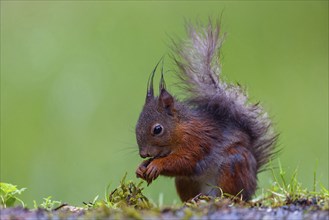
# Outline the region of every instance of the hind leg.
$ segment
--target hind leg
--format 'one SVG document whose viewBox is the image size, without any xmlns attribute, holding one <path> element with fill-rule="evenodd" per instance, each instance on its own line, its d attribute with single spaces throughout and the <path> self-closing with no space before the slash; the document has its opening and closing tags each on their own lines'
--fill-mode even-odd
<svg viewBox="0 0 329 220">
<path fill-rule="evenodd" d="M 189 179 L 191 178 L 181 177 L 176 177 L 175 180 L 176 189 L 178 194 L 182 201 L 188 201 L 188 200 L 193 198 L 201 192 L 201 188 L 199 182 Z"/>
<path fill-rule="evenodd" d="M 219 186 L 223 191 L 224 193 L 228 193 L 234 196 L 238 194 L 242 195 L 244 200 L 250 200 L 255 191 L 257 184 L 257 174 L 256 161 L 253 155 L 247 149 L 243 147 L 238 146 L 227 149 L 228 156 L 226 164 L 224 164 L 222 169 L 220 172 L 221 174 L 219 180 Z"/>
</svg>

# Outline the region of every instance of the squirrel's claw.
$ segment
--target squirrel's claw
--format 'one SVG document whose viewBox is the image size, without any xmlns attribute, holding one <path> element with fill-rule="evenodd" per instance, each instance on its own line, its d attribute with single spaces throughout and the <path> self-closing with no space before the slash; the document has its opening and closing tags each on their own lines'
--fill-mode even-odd
<svg viewBox="0 0 329 220">
<path fill-rule="evenodd" d="M 146 182 L 147 180 L 148 185 L 150 185 L 154 179 L 155 180 L 160 174 L 160 169 L 158 165 L 152 160 L 154 159 L 150 159 L 142 162 L 137 169 L 135 173 L 136 173 L 136 177 L 139 178 L 144 179 Z"/>
<path fill-rule="evenodd" d="M 139 167 L 136 171 L 135 174 L 136 172 L 136 177 L 139 178 L 145 179 L 144 178 L 145 167 L 143 171 L 143 169 Z"/>
<path fill-rule="evenodd" d="M 135 173 L 136 173 L 136 177 L 139 178 L 146 180 L 145 177 L 145 172 L 147 167 L 153 159 L 147 159 L 149 160 L 145 160 L 140 164 Z"/>
<path fill-rule="evenodd" d="M 136 173 L 136 177 L 139 178 L 146 180 L 145 179 L 144 174 L 146 170 L 146 166 L 143 165 L 145 164 L 141 164 L 137 169 L 135 173 Z"/>
<path fill-rule="evenodd" d="M 153 162 L 151 162 L 146 168 L 145 174 L 144 172 L 145 179 L 148 183 L 148 185 L 152 183 L 152 181 L 156 179 L 160 174 L 160 170 L 158 166 Z"/>
</svg>

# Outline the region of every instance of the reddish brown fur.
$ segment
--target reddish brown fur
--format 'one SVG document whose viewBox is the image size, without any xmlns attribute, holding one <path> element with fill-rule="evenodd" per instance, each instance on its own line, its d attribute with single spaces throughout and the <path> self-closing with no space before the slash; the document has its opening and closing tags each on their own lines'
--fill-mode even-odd
<svg viewBox="0 0 329 220">
<path fill-rule="evenodd" d="M 228 193 L 234 196 L 238 194 L 242 195 L 244 200 L 249 200 L 256 189 L 256 179 L 257 181 L 256 174 L 257 176 L 256 169 L 256 162 L 252 154 L 245 148 L 240 146 L 231 147 L 226 150 L 227 156 L 227 162 L 220 171 L 221 174 L 219 178 L 219 187 L 224 191 L 222 192 Z"/>
<path fill-rule="evenodd" d="M 213 129 L 202 122 L 195 120 L 186 123 L 179 123 L 174 132 L 175 136 L 170 140 L 172 140 L 168 147 L 171 147 L 171 152 L 168 156 L 154 159 L 150 163 L 147 167 L 145 172 L 146 176 L 143 176 L 149 183 L 159 175 L 172 176 L 189 176 L 194 174 L 194 170 L 196 165 L 209 151 L 210 147 L 210 143 L 206 136 L 202 135 L 203 131 L 209 129 L 209 130 Z M 145 167 L 144 163 L 140 168 Z"/>
<path fill-rule="evenodd" d="M 176 190 L 178 194 L 182 201 L 187 201 L 193 198 L 200 193 L 200 185 L 198 182 L 189 180 L 187 179 L 180 179 L 176 178 L 175 181 Z"/>
</svg>

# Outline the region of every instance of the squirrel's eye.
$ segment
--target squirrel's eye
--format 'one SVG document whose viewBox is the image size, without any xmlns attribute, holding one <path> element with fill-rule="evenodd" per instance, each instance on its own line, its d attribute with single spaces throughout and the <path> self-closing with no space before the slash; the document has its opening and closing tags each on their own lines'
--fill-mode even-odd
<svg viewBox="0 0 329 220">
<path fill-rule="evenodd" d="M 154 135 L 158 135 L 162 133 L 163 132 L 163 128 L 162 125 L 158 124 L 155 124 L 153 128 L 152 132 Z"/>
</svg>

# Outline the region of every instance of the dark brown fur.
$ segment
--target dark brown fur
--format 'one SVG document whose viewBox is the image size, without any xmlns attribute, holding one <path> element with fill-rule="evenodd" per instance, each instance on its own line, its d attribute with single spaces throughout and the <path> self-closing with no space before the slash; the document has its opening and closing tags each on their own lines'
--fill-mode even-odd
<svg viewBox="0 0 329 220">
<path fill-rule="evenodd" d="M 259 104 L 250 104 L 244 91 L 238 86 L 225 83 L 220 78 L 219 51 L 222 41 L 219 37 L 219 27 L 210 24 L 206 27 L 198 27 L 198 29 L 189 26 L 189 40 L 174 44 L 176 53 L 175 61 L 180 71 L 178 75 L 186 92 L 189 96 L 186 100 L 178 101 L 166 90 L 163 78 L 163 69 L 160 85 L 160 93 L 158 97 L 154 97 L 153 86 L 153 79 L 156 69 L 152 72 L 149 80 L 145 104 L 136 126 L 136 135 L 141 157 L 150 158 L 141 163 L 136 172 L 137 176 L 144 179 L 150 183 L 160 175 L 175 177 L 176 188 L 181 200 L 186 201 L 201 193 L 216 196 L 220 195 L 221 191 L 234 195 L 240 193 L 245 200 L 249 200 L 255 192 L 257 185 L 257 174 L 273 155 L 274 144 L 277 136 L 272 130 L 270 120 Z"/>
</svg>

